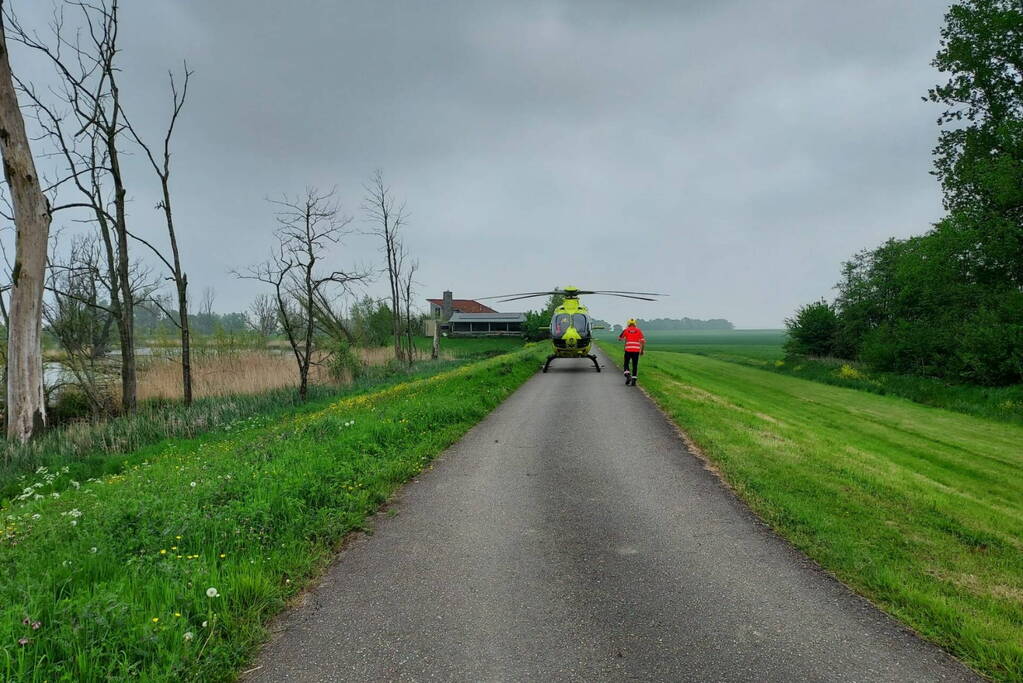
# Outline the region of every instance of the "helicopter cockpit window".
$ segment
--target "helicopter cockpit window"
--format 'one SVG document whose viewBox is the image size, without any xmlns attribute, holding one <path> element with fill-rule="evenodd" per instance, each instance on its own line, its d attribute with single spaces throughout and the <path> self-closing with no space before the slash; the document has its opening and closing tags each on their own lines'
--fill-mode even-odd
<svg viewBox="0 0 1023 683">
<path fill-rule="evenodd" d="M 590 335 L 589 323 L 588 316 L 581 313 L 577 313 L 572 315 L 573 321 L 573 325 L 581 337 L 585 338 Z"/>
<path fill-rule="evenodd" d="M 551 322 L 551 336 L 555 339 L 561 339 L 565 333 L 572 325 L 572 315 L 562 313 L 554 315 Z"/>
</svg>

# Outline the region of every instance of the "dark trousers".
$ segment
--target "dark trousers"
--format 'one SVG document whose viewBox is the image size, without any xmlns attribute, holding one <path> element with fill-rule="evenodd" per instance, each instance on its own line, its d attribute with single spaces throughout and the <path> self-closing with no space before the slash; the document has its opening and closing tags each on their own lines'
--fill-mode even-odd
<svg viewBox="0 0 1023 683">
<path fill-rule="evenodd" d="M 628 370 L 630 359 L 632 364 L 632 375 L 638 375 L 638 363 L 640 352 L 630 351 L 626 351 L 624 354 L 623 370 Z"/>
</svg>

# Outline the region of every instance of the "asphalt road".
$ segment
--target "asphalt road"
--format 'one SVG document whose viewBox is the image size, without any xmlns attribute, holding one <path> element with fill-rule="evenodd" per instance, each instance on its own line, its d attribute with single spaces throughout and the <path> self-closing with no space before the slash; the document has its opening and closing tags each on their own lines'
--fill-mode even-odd
<svg viewBox="0 0 1023 683">
<path fill-rule="evenodd" d="M 547 375 L 538 374 L 438 460 L 433 468 L 406 486 L 387 512 L 374 518 L 375 533 L 355 538 L 301 605 L 286 614 L 245 679 L 253 681 L 430 680 L 893 681 L 976 681 L 962 665 L 901 627 L 820 570 L 763 526 L 685 447 L 663 415 L 605 359 L 605 372 L 597 374 L 589 361 L 556 361 Z"/>
</svg>

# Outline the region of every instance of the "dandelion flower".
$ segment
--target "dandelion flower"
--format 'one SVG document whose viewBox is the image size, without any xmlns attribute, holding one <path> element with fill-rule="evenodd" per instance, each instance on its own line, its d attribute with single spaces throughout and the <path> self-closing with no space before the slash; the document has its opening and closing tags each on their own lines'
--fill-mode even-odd
<svg viewBox="0 0 1023 683">
<path fill-rule="evenodd" d="M 219 597 L 219 592 L 215 587 L 211 587 L 207 589 L 206 594 L 209 598 L 214 598 Z"/>
<path fill-rule="evenodd" d="M 226 558 L 226 554 L 222 553 L 218 556 L 221 558 Z"/>
<path fill-rule="evenodd" d="M 41 518 L 41 514 L 37 513 L 35 514 L 33 514 L 32 517 L 33 520 L 37 520 Z"/>
<path fill-rule="evenodd" d="M 159 622 L 159 618 L 157 617 L 153 617 L 151 621 L 154 623 L 158 623 Z"/>
<path fill-rule="evenodd" d="M 183 616 L 180 614 L 182 613 L 176 612 L 175 611 L 174 616 L 179 618 L 179 617 Z"/>
<path fill-rule="evenodd" d="M 197 485 L 198 484 L 194 481 L 190 482 L 190 484 L 191 487 L 196 487 Z"/>
<path fill-rule="evenodd" d="M 194 638 L 194 634 L 190 631 L 183 633 L 183 637 L 185 641 L 190 641 Z"/>
<path fill-rule="evenodd" d="M 206 628 L 208 624 L 208 621 L 203 621 L 201 625 L 202 628 Z"/>
<path fill-rule="evenodd" d="M 165 555 L 167 553 L 166 549 L 162 549 L 159 551 L 161 555 Z"/>
<path fill-rule="evenodd" d="M 91 553 L 94 554 L 98 552 L 98 548 L 96 547 L 91 547 L 90 550 Z"/>
</svg>

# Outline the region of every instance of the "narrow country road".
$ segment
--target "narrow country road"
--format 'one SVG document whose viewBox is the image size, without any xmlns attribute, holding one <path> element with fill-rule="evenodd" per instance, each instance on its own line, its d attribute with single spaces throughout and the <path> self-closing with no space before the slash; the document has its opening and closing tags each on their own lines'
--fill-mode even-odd
<svg viewBox="0 0 1023 683">
<path fill-rule="evenodd" d="M 642 393 L 625 385 L 620 374 L 604 357 L 605 373 L 595 373 L 589 361 L 555 361 L 549 374 L 538 374 L 400 493 L 388 513 L 373 519 L 375 532 L 352 542 L 302 605 L 281 619 L 278 632 L 250 668 L 249 681 L 435 680 L 888 681 L 977 681 L 967 669 L 939 650 L 921 641 L 818 569 L 764 527 L 684 446 L 670 425 Z"/>
</svg>

